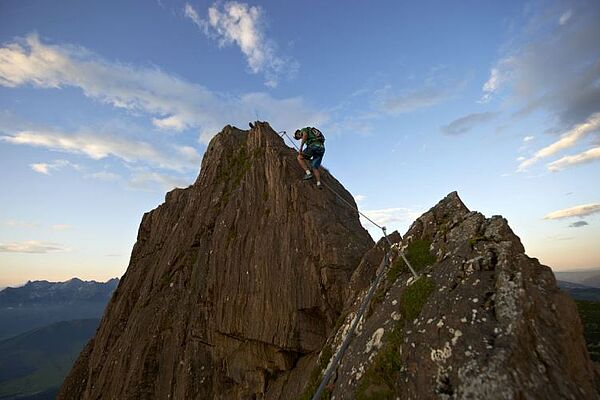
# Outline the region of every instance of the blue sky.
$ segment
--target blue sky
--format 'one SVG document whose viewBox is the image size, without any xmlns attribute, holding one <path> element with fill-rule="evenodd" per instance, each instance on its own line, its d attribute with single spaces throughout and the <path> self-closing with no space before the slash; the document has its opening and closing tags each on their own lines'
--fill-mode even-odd
<svg viewBox="0 0 600 400">
<path fill-rule="evenodd" d="M 275 129 L 291 131 L 306 125 L 318 126 L 328 138 L 324 163 L 355 196 L 361 209 L 378 222 L 405 232 L 411 222 L 449 192 L 457 189 L 467 206 L 488 215 L 503 214 L 526 246 L 527 253 L 557 270 L 600 267 L 600 65 L 600 5 L 597 1 L 415 2 L 268 2 L 196 1 L 99 2 L 7 0 L 0 4 L 0 287 L 37 279 L 62 280 L 74 277 L 104 280 L 124 273 L 142 214 L 161 203 L 167 190 L 192 184 L 198 173 L 201 158 L 209 139 L 228 123 L 244 127 L 253 119 L 268 120 Z M 376 239 L 380 232 L 365 224 Z"/>
</svg>

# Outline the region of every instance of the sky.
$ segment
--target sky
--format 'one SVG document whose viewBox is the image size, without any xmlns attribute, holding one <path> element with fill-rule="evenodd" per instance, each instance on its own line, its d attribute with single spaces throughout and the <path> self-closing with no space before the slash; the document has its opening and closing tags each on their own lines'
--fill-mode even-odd
<svg viewBox="0 0 600 400">
<path fill-rule="evenodd" d="M 354 196 L 361 210 L 382 225 L 405 232 L 413 220 L 455 189 L 469 208 L 487 215 L 503 215 L 524 244 L 527 254 L 558 271 L 600 267 L 600 23 L 600 1 L 420 1 L 416 2 L 304 1 L 91 1 L 2 0 L 0 10 L 0 287 L 19 285 L 29 280 L 106 279 L 124 274 L 143 213 L 163 203 L 166 191 L 194 183 L 207 142 L 228 123 L 245 129 L 249 120 L 268 120 L 274 129 L 291 131 L 304 126 L 318 126 L 327 138 L 324 164 Z M 379 229 L 362 222 L 376 240 L 381 236 Z"/>
</svg>

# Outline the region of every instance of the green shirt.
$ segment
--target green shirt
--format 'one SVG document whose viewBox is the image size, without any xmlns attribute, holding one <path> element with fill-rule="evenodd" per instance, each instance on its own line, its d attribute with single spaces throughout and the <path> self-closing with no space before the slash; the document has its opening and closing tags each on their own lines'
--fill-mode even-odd
<svg viewBox="0 0 600 400">
<path fill-rule="evenodd" d="M 322 140 L 317 139 L 316 135 L 312 131 L 311 127 L 306 127 L 302 129 L 301 130 L 302 133 L 306 133 L 307 135 L 306 145 L 309 146 L 324 147 L 324 144 Z"/>
</svg>

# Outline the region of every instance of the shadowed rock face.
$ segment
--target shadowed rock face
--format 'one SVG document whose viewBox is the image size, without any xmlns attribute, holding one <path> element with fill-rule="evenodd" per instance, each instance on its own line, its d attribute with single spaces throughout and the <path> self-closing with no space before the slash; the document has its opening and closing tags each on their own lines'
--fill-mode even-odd
<svg viewBox="0 0 600 400">
<path fill-rule="evenodd" d="M 267 124 L 259 124 L 249 132 L 227 126 L 210 144 L 203 161 L 200 176 L 193 186 L 168 192 L 165 203 L 143 217 L 129 267 L 108 308 L 95 338 L 87 345 L 60 391 L 59 399 L 308 399 L 318 385 L 320 376 L 341 343 L 387 249 L 384 240 L 375 245 L 358 221 L 358 215 L 328 190 L 317 191 L 313 182 L 299 182 L 302 173 L 292 152 Z M 586 349 L 575 305 L 557 286 L 551 270 L 525 255 L 523 246 L 504 219 L 470 212 L 454 192 L 414 222 L 401 243 L 398 232 L 389 236 L 395 246 L 390 267 L 327 391 L 338 399 L 599 399 L 600 382 Z M 326 171 L 323 180 L 353 204 L 352 196 Z M 399 256 L 400 247 L 421 275 L 414 280 Z"/>
<path fill-rule="evenodd" d="M 393 399 L 399 397 L 405 399 L 599 399 L 600 382 L 585 348 L 581 325 L 574 302 L 558 289 L 551 269 L 525 255 L 522 244 L 503 218 L 497 216 L 487 219 L 480 213 L 468 211 L 456 193 L 452 193 L 414 222 L 405 236 L 403 246 L 408 256 L 421 271 L 422 277 L 415 281 L 396 254 L 386 280 L 376 295 L 366 319 L 359 325 L 358 333 L 337 373 L 332 392 L 336 399 Z M 340 329 L 333 333 L 325 347 L 338 347 L 367 289 L 366 284 L 357 300 L 351 299 L 345 310 L 346 318 Z M 352 278 L 353 283 L 371 281 L 359 275 L 373 275 L 373 270 L 362 268 L 363 262 Z"/>
<path fill-rule="evenodd" d="M 314 182 L 301 182 L 302 172 L 295 159 L 295 154 L 266 123 L 259 123 L 249 132 L 228 126 L 212 140 L 206 152 L 198 180 L 187 189 L 177 189 L 168 193 L 164 204 L 144 215 L 128 268 L 108 307 L 96 336 L 83 351 L 60 391 L 60 399 L 208 399 L 250 399 L 261 395 L 275 381 L 284 382 L 303 356 L 320 350 L 343 307 L 345 287 L 362 256 L 374 243 L 359 222 L 358 215 L 329 191 L 316 189 Z M 354 205 L 353 197 L 326 171 L 323 180 Z"/>
</svg>

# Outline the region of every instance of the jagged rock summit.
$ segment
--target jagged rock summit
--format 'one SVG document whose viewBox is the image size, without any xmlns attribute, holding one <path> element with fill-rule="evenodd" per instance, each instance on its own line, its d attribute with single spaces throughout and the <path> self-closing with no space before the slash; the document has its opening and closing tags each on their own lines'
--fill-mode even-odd
<svg viewBox="0 0 600 400">
<path fill-rule="evenodd" d="M 284 381 L 301 357 L 320 350 L 341 311 L 345 299 L 344 290 L 354 269 L 363 255 L 374 243 L 359 221 L 358 214 L 329 191 L 316 189 L 314 182 L 301 182 L 302 172 L 295 158 L 296 154 L 266 123 L 258 123 L 248 132 L 227 125 L 208 145 L 197 181 L 190 188 L 170 191 L 164 203 L 143 217 L 128 268 L 108 307 L 96 336 L 83 351 L 61 389 L 61 399 L 165 399 L 254 398 L 274 382 Z M 326 171 L 322 179 L 353 205 L 353 197 Z"/>
<path fill-rule="evenodd" d="M 358 332 L 336 373 L 334 384 L 329 387 L 329 395 L 338 399 L 599 399 L 600 377 L 587 352 L 581 323 L 573 300 L 558 289 L 552 270 L 526 255 L 521 242 L 501 216 L 486 218 L 480 213 L 469 211 L 454 191 L 414 222 L 404 237 L 395 247 L 403 250 L 421 276 L 415 280 L 396 251 L 384 281 L 375 296 L 369 311 L 358 327 Z M 356 316 L 356 310 L 374 276 L 372 262 L 384 256 L 383 242 L 379 242 L 367 255 L 351 279 L 353 291 L 343 315 L 344 321 L 330 337 L 313 368 L 313 377 L 318 376 L 323 367 L 339 347 L 349 326 Z"/>
<path fill-rule="evenodd" d="M 375 244 L 359 223 L 358 214 L 329 190 L 317 190 L 312 183 L 298 180 L 302 174 L 293 152 L 266 123 L 258 123 L 248 132 L 228 126 L 210 142 L 195 185 L 167 193 L 165 203 L 143 217 L 129 267 L 108 307 L 95 338 L 85 348 L 59 393 L 59 399 L 309 399 L 347 332 L 387 250 L 383 240 Z M 413 223 L 402 241 L 397 231 L 390 236 L 395 249 L 385 276 L 342 362 L 338 365 L 325 397 L 334 399 L 599 399 L 600 382 L 584 343 L 581 324 L 573 301 L 558 289 L 550 269 L 526 256 L 521 242 L 502 217 L 485 218 L 482 214 L 469 211 L 455 192 L 450 194 Z M 353 205 L 352 196 L 326 171 L 322 180 Z M 399 256 L 401 249 L 420 274 L 414 279 Z"/>
</svg>

